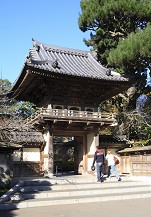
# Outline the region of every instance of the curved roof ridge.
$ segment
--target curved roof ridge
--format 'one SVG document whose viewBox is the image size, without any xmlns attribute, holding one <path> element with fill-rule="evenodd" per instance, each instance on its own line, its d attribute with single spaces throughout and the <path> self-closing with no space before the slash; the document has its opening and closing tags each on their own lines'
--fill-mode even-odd
<svg viewBox="0 0 151 217">
<path fill-rule="evenodd" d="M 34 39 L 32 39 L 33 45 L 35 47 L 41 46 L 41 45 L 46 49 L 50 51 L 59 52 L 70 54 L 77 55 L 87 56 L 90 51 L 78 50 L 80 49 L 66 48 L 61 46 L 49 45 L 38 41 Z"/>
<path fill-rule="evenodd" d="M 85 51 L 57 46 L 53 46 L 49 45 L 39 42 L 36 40 L 32 39 L 33 45 L 33 49 L 30 50 L 33 52 L 33 55 L 29 56 L 31 57 L 29 62 L 33 64 L 33 67 L 37 67 L 37 68 L 46 70 L 51 71 L 56 69 L 60 73 L 71 75 L 80 76 L 105 80 L 116 81 L 120 80 L 121 81 L 128 81 L 128 79 L 113 71 L 112 70 L 105 67 L 97 60 L 97 53 L 94 51 Z M 34 53 L 35 51 L 37 54 Z"/>
</svg>

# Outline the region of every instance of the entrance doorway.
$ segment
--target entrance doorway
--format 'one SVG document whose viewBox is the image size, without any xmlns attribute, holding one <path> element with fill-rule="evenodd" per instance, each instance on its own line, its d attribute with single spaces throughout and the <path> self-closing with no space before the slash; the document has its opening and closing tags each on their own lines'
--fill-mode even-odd
<svg viewBox="0 0 151 217">
<path fill-rule="evenodd" d="M 83 161 L 83 154 L 82 137 L 54 137 L 54 143 L 53 141 L 54 151 L 54 174 L 67 174 L 65 173 L 74 174 L 80 174 L 81 168 L 79 168 L 84 166 L 81 166 Z"/>
</svg>

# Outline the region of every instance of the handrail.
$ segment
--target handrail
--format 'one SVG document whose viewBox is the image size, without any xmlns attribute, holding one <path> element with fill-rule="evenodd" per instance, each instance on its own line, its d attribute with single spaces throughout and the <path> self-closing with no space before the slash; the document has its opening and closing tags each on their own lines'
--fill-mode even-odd
<svg viewBox="0 0 151 217">
<path fill-rule="evenodd" d="M 98 121 L 106 120 L 108 119 L 112 121 L 114 120 L 114 114 L 112 113 L 93 112 L 85 111 L 68 110 L 66 109 L 55 109 L 41 108 L 36 111 L 36 112 L 26 119 L 26 124 L 30 123 L 37 120 L 42 117 L 50 119 L 52 119 L 50 118 L 60 120 L 62 119 L 73 120 Z"/>
</svg>

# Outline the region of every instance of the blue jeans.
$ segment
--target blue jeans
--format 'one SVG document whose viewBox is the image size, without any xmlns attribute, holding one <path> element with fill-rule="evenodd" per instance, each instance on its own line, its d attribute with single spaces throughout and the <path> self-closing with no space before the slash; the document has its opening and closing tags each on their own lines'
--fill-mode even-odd
<svg viewBox="0 0 151 217">
<path fill-rule="evenodd" d="M 115 164 L 114 164 L 112 165 L 111 166 L 111 171 L 114 172 L 115 175 L 118 180 L 120 177 L 117 171 L 116 170 Z"/>
<path fill-rule="evenodd" d="M 110 177 L 111 173 L 111 166 L 108 166 L 108 172 L 107 177 Z"/>
<path fill-rule="evenodd" d="M 102 169 L 102 164 L 104 163 L 100 162 L 98 163 L 96 163 L 97 179 L 98 181 L 102 181 L 101 180 L 103 176 Z"/>
</svg>

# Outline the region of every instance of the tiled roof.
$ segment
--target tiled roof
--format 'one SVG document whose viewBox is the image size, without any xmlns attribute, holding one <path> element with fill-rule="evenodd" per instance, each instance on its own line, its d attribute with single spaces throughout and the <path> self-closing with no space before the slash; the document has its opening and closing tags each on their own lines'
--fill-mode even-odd
<svg viewBox="0 0 151 217">
<path fill-rule="evenodd" d="M 109 144 L 112 143 L 116 144 L 114 143 L 124 143 L 128 142 L 124 139 L 114 135 L 100 135 L 99 138 L 100 144 L 103 143 Z"/>
<path fill-rule="evenodd" d="M 144 146 L 140 147 L 136 147 L 126 148 L 123 150 L 118 151 L 118 153 L 128 153 L 141 152 L 151 151 L 151 146 Z"/>
<path fill-rule="evenodd" d="M 21 148 L 22 146 L 22 145 L 14 143 L 15 142 L 7 144 L 9 143 L 7 142 L 1 142 L 0 140 L 0 152 L 3 150 L 16 150 Z"/>
<path fill-rule="evenodd" d="M 44 141 L 44 139 L 42 133 L 38 132 L 27 132 L 29 131 L 25 132 L 21 132 L 13 131 L 15 132 L 11 132 L 11 135 L 12 139 L 19 143 L 43 143 Z"/>
<path fill-rule="evenodd" d="M 28 132 L 14 131 L 10 131 L 12 132 L 4 131 L 4 129 L 2 133 L 1 131 L 0 138 L 0 146 L 1 148 L 2 144 L 8 144 L 8 146 L 12 144 L 20 144 L 31 143 L 29 144 L 36 143 L 43 143 L 44 141 L 44 139 L 41 133 L 39 132 L 34 132 L 26 131 Z"/>
<path fill-rule="evenodd" d="M 95 52 L 85 51 L 54 46 L 52 46 L 45 44 L 39 42 L 33 39 L 33 48 L 30 49 L 28 57 L 26 58 L 25 65 L 30 66 L 34 68 L 39 69 L 46 71 L 48 75 L 49 74 L 48 72 L 52 73 L 57 73 L 65 75 L 77 76 L 90 78 L 95 79 L 107 80 L 114 81 L 128 81 L 128 78 L 122 77 L 119 73 L 112 71 L 110 76 L 110 70 L 104 67 L 96 60 L 96 56 Z"/>
</svg>

